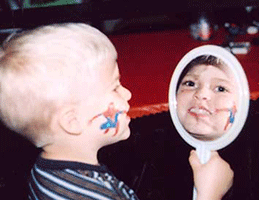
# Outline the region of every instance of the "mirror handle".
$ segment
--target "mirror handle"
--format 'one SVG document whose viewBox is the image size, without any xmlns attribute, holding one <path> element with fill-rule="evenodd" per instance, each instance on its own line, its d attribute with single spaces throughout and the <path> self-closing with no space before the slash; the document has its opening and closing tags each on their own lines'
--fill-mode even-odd
<svg viewBox="0 0 259 200">
<path fill-rule="evenodd" d="M 201 163 L 202 164 L 204 164 L 208 162 L 210 158 L 211 154 L 211 151 L 207 149 L 206 150 L 206 145 L 202 144 L 200 145 L 196 148 L 196 152 Z M 193 193 L 193 200 L 196 200 L 197 198 L 197 191 L 195 187 L 194 186 Z"/>
<path fill-rule="evenodd" d="M 196 148 L 196 152 L 201 163 L 201 164 L 205 164 L 206 163 L 209 161 L 211 155 L 211 151 L 207 149 L 205 144 L 201 143 L 203 144 L 201 144 Z"/>
</svg>

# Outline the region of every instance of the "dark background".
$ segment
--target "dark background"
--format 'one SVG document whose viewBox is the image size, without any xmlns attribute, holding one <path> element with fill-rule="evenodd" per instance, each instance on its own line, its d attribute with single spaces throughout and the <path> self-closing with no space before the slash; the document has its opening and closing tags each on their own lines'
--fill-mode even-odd
<svg viewBox="0 0 259 200">
<path fill-rule="evenodd" d="M 186 0 L 174 1 L 162 0 L 158 1 L 138 0 L 125 1 L 117 0 L 88 0 L 81 4 L 31 8 L 24 8 L 22 2 L 25 0 L 14 0 L 20 7 L 14 10 L 10 4 L 10 0 L 2 0 L 0 3 L 0 29 L 15 28 L 27 28 L 50 23 L 55 23 L 72 21 L 77 22 L 86 22 L 102 29 L 104 23 L 108 20 L 122 19 L 123 20 L 122 24 L 132 23 L 132 26 L 142 22 L 142 28 L 138 27 L 139 31 L 143 31 L 143 26 L 147 25 L 151 25 L 150 29 L 154 29 L 160 26 L 164 28 L 165 23 L 170 28 L 179 28 L 183 26 L 187 26 L 197 19 L 195 18 L 205 11 L 215 23 L 221 24 L 227 21 L 234 21 L 240 23 L 242 23 L 246 21 L 248 17 L 245 10 L 246 6 L 253 6 L 255 9 L 259 4 L 259 0 Z M 42 2 L 42 0 L 33 0 L 36 2 Z M 50 1 L 52 0 L 45 0 L 45 2 Z M 131 29 L 127 31 L 133 31 Z"/>
</svg>

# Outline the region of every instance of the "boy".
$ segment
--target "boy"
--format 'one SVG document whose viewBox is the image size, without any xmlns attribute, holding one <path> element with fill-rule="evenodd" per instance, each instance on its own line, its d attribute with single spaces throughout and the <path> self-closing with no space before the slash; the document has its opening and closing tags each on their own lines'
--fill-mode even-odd
<svg viewBox="0 0 259 200">
<path fill-rule="evenodd" d="M 187 131 L 193 136 L 201 140 L 213 140 L 218 138 L 228 131 L 234 121 L 236 112 L 237 103 L 237 85 L 234 77 L 228 66 L 219 59 L 213 56 L 208 55 L 204 55 L 196 58 L 188 64 L 182 76 L 183 77 L 180 81 L 177 93 L 177 103 L 178 101 L 177 109 L 178 115 L 181 122 Z"/>
<path fill-rule="evenodd" d="M 127 115 L 131 93 L 120 84 L 116 50 L 107 37 L 93 27 L 83 24 L 65 24 L 44 26 L 22 33 L 11 38 L 4 43 L 0 61 L 1 90 L 0 95 L 1 118 L 8 127 L 25 137 L 38 147 L 43 149 L 31 172 L 29 183 L 29 199 L 138 199 L 134 192 L 118 179 L 103 165 L 99 164 L 97 157 L 98 150 L 103 147 L 128 138 L 130 134 L 129 125 L 130 119 Z M 201 166 L 197 161 L 197 156 L 192 153 L 190 159 L 195 175 L 196 180 L 209 173 L 214 162 L 219 162 L 218 171 L 224 174 L 223 179 L 219 181 L 210 181 L 213 186 L 209 190 L 203 186 L 206 181 L 197 181 L 198 199 L 219 199 L 230 187 L 233 177 L 233 172 L 226 163 L 216 153 L 207 166 Z"/>
</svg>

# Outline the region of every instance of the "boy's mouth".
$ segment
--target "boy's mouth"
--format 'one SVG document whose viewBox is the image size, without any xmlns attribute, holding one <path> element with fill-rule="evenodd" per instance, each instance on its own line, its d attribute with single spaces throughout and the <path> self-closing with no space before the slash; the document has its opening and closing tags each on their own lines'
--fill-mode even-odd
<svg viewBox="0 0 259 200">
<path fill-rule="evenodd" d="M 127 119 L 128 117 L 130 119 L 131 118 L 129 114 L 129 111 L 123 111 L 123 114 L 125 114 Z"/>
</svg>

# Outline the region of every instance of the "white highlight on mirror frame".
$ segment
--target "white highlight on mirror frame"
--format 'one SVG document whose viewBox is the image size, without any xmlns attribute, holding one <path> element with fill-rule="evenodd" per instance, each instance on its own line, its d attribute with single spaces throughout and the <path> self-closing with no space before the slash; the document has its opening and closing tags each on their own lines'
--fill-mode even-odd
<svg viewBox="0 0 259 200">
<path fill-rule="evenodd" d="M 169 109 L 172 120 L 177 130 L 183 139 L 189 144 L 196 149 L 217 150 L 221 149 L 225 147 L 233 141 L 238 135 L 242 129 L 248 115 L 250 96 L 248 82 L 244 71 L 241 65 L 235 56 L 228 51 L 222 47 L 214 45 L 205 45 L 196 48 L 187 53 L 180 61 L 176 67 L 170 82 L 169 93 Z M 219 138 L 215 140 L 211 141 L 205 141 L 199 140 L 190 135 L 182 125 L 178 118 L 177 111 L 177 105 L 176 96 L 177 84 L 182 73 L 184 69 L 191 61 L 197 57 L 204 55 L 211 55 L 216 57 L 220 59 L 229 67 L 237 81 L 238 87 L 238 96 L 239 102 L 237 108 L 237 112 L 235 116 L 235 120 L 229 130 L 223 135 Z M 205 159 L 202 163 L 205 163 L 209 158 Z"/>
</svg>

